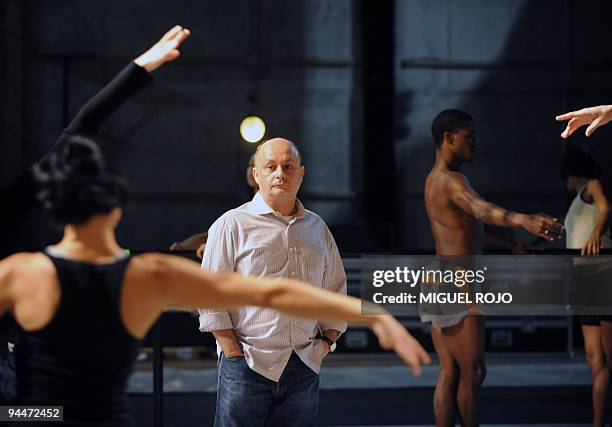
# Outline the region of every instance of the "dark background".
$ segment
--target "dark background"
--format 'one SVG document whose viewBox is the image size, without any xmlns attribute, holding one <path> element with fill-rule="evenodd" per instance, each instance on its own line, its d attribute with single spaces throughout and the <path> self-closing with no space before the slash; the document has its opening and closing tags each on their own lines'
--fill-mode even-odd
<svg viewBox="0 0 612 427">
<path fill-rule="evenodd" d="M 0 3 L 1 48 L 0 67 L 0 187 L 5 189 L 0 198 L 2 256 L 17 250 L 36 249 L 55 238 L 32 208 L 14 202 L 31 188 L 10 183 L 50 148 L 60 132 L 86 100 L 175 23 L 188 27 L 194 33 L 182 49 L 182 57 L 154 74 L 158 84 L 137 96 L 114 116 L 103 129 L 101 140 L 112 144 L 111 157 L 133 186 L 136 204 L 125 212 L 118 234 L 120 243 L 132 249 L 158 249 L 206 228 L 223 212 L 249 200 L 243 172 L 254 146 L 242 142 L 237 129 L 242 118 L 253 112 L 263 117 L 268 125 L 267 137 L 282 136 L 296 141 L 302 152 L 307 174 L 299 197 L 330 224 L 342 252 L 387 251 L 414 251 L 433 248 L 422 196 L 424 180 L 433 163 L 435 152 L 428 127 L 436 113 L 451 106 L 465 109 L 474 116 L 481 145 L 477 161 L 464 170 L 477 191 L 486 198 L 508 208 L 529 213 L 543 211 L 562 216 L 567 202 L 558 174 L 563 145 L 555 115 L 565 110 L 612 101 L 612 56 L 610 29 L 612 2 L 557 0 L 407 0 L 387 1 L 314 0 L 308 1 L 266 0 L 133 0 L 6 0 Z M 590 143 L 607 170 L 612 162 L 612 126 L 596 132 Z M 525 232 L 506 230 L 507 236 L 530 241 Z"/>
</svg>

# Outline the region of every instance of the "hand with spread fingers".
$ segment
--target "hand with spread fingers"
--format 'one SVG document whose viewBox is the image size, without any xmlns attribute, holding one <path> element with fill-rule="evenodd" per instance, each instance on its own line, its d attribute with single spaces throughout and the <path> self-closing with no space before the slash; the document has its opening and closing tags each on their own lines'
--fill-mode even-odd
<svg viewBox="0 0 612 427">
<path fill-rule="evenodd" d="M 589 107 L 556 116 L 556 121 L 568 121 L 567 125 L 564 131 L 562 132 L 561 137 L 565 139 L 569 138 L 578 128 L 588 125 L 585 134 L 588 137 L 592 135 L 596 129 L 606 124 L 612 120 L 612 105 L 601 105 L 599 106 Z"/>
<path fill-rule="evenodd" d="M 411 369 L 414 375 L 421 375 L 421 364 L 431 364 L 431 359 L 428 354 L 414 337 L 410 335 L 403 325 L 400 324 L 396 319 L 389 315 L 375 315 L 371 327 L 378 338 L 380 346 L 386 350 L 393 350 Z"/>
<path fill-rule="evenodd" d="M 527 216 L 522 226 L 528 231 L 533 234 L 543 238 L 549 241 L 559 240 L 562 236 L 564 228 L 562 224 L 558 222 L 558 220 L 549 215 L 540 213 Z"/>
<path fill-rule="evenodd" d="M 180 56 L 179 46 L 191 35 L 189 30 L 178 25 L 177 25 L 171 29 L 156 43 L 144 53 L 134 60 L 135 63 L 149 72 L 154 71 L 165 63 L 174 60 Z"/>
</svg>

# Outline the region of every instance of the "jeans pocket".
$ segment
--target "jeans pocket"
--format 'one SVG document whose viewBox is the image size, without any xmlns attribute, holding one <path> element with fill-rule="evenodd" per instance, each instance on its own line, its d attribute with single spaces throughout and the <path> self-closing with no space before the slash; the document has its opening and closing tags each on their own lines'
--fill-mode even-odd
<svg viewBox="0 0 612 427">
<path fill-rule="evenodd" d="M 222 358 L 221 363 L 219 367 L 219 379 L 224 381 L 229 380 L 234 380 L 242 376 L 247 371 L 248 367 L 244 355 L 228 357 L 222 354 Z"/>
</svg>

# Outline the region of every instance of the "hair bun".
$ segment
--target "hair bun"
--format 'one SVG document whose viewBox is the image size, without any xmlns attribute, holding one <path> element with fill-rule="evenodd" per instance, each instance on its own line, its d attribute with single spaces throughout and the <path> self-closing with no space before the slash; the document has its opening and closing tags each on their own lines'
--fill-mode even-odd
<svg viewBox="0 0 612 427">
<path fill-rule="evenodd" d="M 59 224 L 82 224 L 95 214 L 109 213 L 113 208 L 123 206 L 127 200 L 127 185 L 121 178 L 109 172 L 105 164 L 101 150 L 93 141 L 81 136 L 69 136 L 67 141 L 49 155 L 39 164 L 34 169 L 36 179 L 41 187 L 37 197 L 43 204 L 45 208 Z"/>
</svg>

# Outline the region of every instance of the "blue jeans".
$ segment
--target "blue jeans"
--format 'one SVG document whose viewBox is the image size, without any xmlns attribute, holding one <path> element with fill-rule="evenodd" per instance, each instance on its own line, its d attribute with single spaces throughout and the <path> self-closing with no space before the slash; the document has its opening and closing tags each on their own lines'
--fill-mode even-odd
<svg viewBox="0 0 612 427">
<path fill-rule="evenodd" d="M 230 358 L 221 355 L 218 373 L 218 385 L 215 422 L 215 427 L 251 427 L 260 426 L 299 427 L 314 426 L 317 418 L 319 399 L 319 376 L 304 364 L 294 352 L 277 383 L 251 370 L 243 356 Z"/>
</svg>

